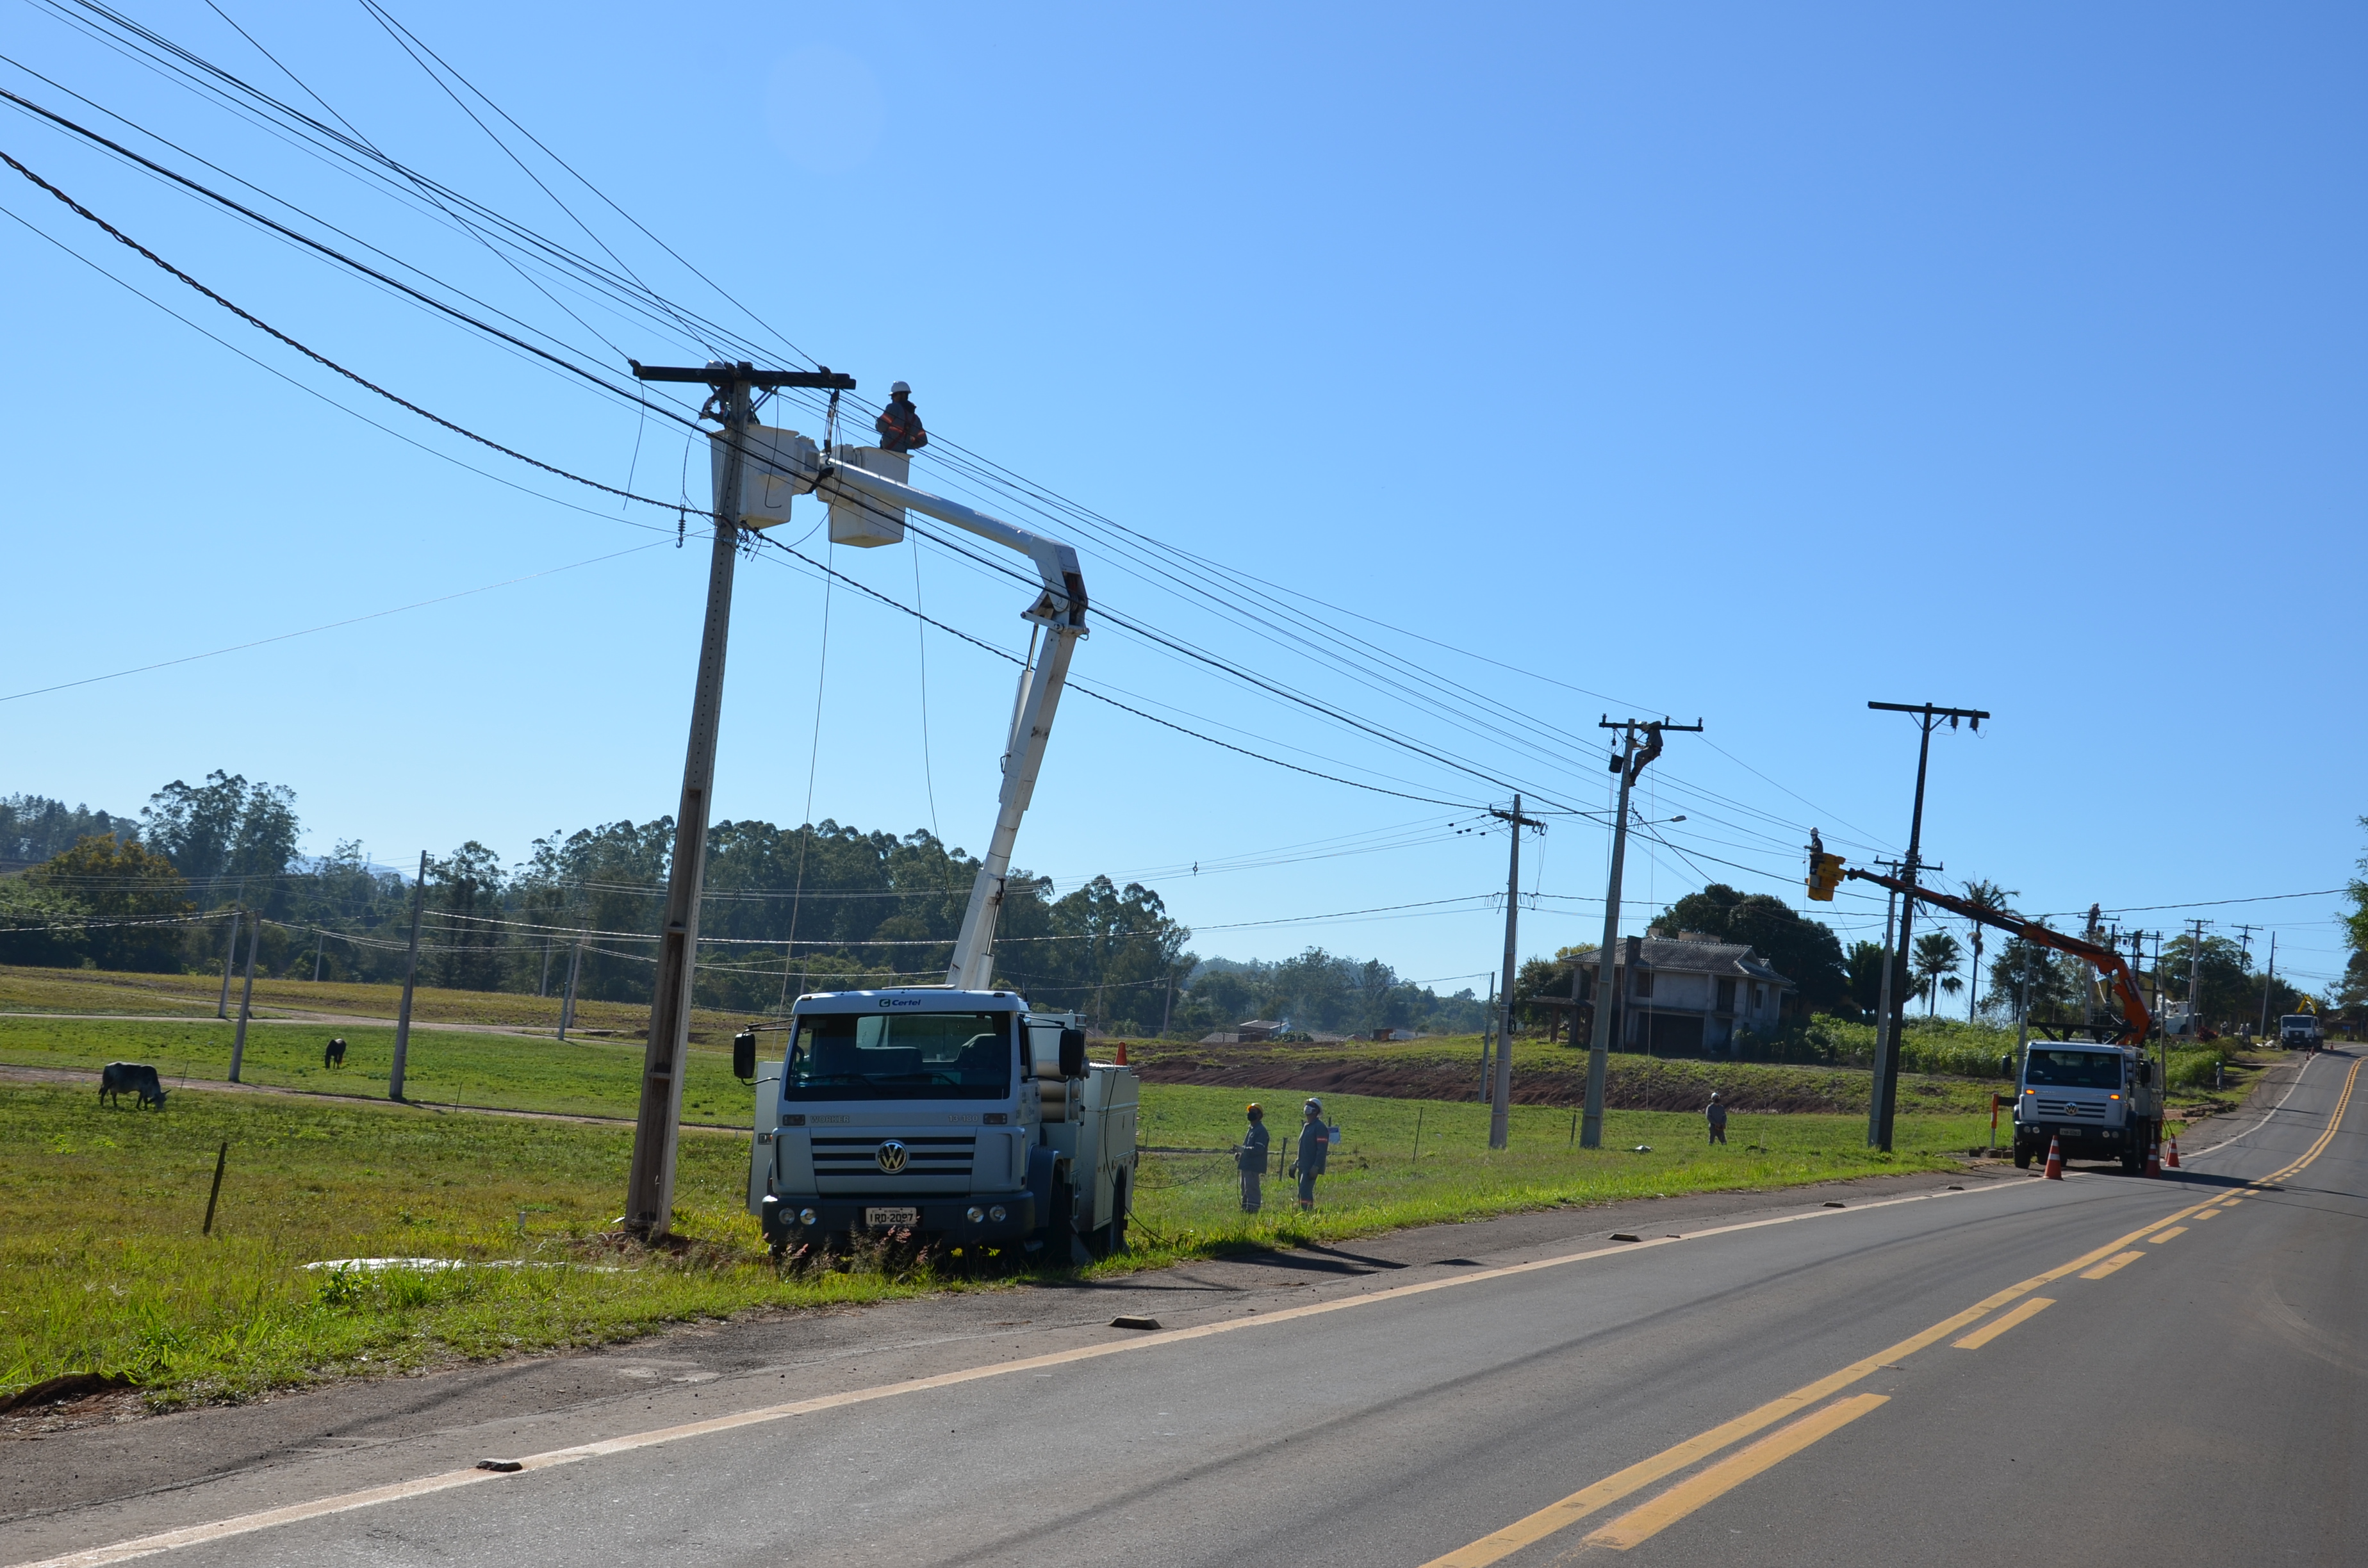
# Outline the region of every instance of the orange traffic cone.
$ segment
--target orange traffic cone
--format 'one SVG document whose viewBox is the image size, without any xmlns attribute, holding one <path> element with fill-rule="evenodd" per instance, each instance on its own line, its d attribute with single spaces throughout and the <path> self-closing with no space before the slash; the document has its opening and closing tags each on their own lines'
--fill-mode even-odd
<svg viewBox="0 0 2368 1568">
<path fill-rule="evenodd" d="M 1128 1064 L 1128 1061 L 1125 1042 L 1121 1040 L 1117 1043 L 1116 1053 L 1116 1064 L 1123 1066 Z"/>
<path fill-rule="evenodd" d="M 2047 1179 L 2063 1180 L 2063 1164 L 2058 1140 L 2052 1136 L 2044 1165 L 2044 1176 Z"/>
<path fill-rule="evenodd" d="M 2158 1178 L 2162 1176 L 2161 1153 L 2160 1143 L 2157 1142 L 2148 1143 L 2144 1173 L 2148 1178 Z"/>
<path fill-rule="evenodd" d="M 2168 1155 L 2164 1163 L 2167 1167 L 2172 1169 L 2180 1168 L 2180 1159 L 2175 1136 L 2169 1141 Z"/>
</svg>

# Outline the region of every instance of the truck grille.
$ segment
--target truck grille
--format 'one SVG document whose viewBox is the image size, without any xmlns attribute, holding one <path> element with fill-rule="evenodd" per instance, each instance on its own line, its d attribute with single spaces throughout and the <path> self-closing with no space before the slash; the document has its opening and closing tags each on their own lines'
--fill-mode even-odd
<svg viewBox="0 0 2368 1568">
<path fill-rule="evenodd" d="M 973 1165 L 975 1135 L 931 1136 L 887 1134 L 859 1136 L 814 1136 L 811 1142 L 815 1176 L 884 1179 L 878 1155 L 882 1143 L 893 1140 L 905 1147 L 906 1159 L 900 1176 L 970 1176 Z"/>
<path fill-rule="evenodd" d="M 2041 1117 L 2066 1119 L 2083 1119 L 2104 1120 L 2107 1108 L 2094 1103 L 2067 1101 L 2051 1101 L 2041 1099 L 2036 1105 Z"/>
</svg>

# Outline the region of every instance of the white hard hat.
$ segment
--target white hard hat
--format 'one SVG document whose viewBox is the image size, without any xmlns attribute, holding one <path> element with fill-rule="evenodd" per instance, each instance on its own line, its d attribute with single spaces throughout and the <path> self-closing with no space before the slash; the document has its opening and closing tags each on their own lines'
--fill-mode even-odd
<svg viewBox="0 0 2368 1568">
<path fill-rule="evenodd" d="M 909 384 L 902 381 L 894 382 L 891 389 L 893 394 L 909 394 L 911 390 Z"/>
</svg>

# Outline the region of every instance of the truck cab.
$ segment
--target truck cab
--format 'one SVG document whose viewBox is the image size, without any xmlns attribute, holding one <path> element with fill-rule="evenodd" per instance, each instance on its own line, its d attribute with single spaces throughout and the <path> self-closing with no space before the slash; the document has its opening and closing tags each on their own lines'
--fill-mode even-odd
<svg viewBox="0 0 2368 1568">
<path fill-rule="evenodd" d="M 2317 1051 L 2323 1042 L 2318 1018 L 2314 1013 L 2282 1016 L 2280 1022 L 2280 1046 L 2289 1050 Z"/>
<path fill-rule="evenodd" d="M 1011 1247 L 1063 1264 L 1122 1247 L 1134 1176 L 1138 1080 L 1128 1067 L 1087 1062 L 1075 1016 L 1033 1013 L 1017 992 L 910 987 L 812 994 L 797 999 L 783 1057 L 760 1065 L 747 1203 L 777 1257 L 799 1246 L 830 1253 L 858 1235 L 903 1233 L 965 1250 Z"/>
<path fill-rule="evenodd" d="M 2139 1050 L 2109 1043 L 2032 1041 L 2026 1050 L 2014 1108 L 2014 1158 L 2017 1168 L 2026 1168 L 2055 1141 L 2065 1159 L 2118 1159 L 2125 1170 L 2141 1171 L 2158 1128 L 2159 1098 L 2153 1082 L 2153 1065 Z"/>
</svg>

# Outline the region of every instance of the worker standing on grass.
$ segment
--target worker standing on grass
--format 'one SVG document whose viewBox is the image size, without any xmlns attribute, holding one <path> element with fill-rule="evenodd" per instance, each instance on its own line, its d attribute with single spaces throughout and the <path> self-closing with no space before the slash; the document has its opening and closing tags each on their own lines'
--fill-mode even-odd
<svg viewBox="0 0 2368 1568">
<path fill-rule="evenodd" d="M 1709 1142 L 1713 1144 L 1726 1143 L 1725 1132 L 1728 1111 L 1718 1092 L 1713 1091 L 1705 1111 L 1709 1132 Z"/>
<path fill-rule="evenodd" d="M 1244 1136 L 1234 1151 L 1240 1179 L 1242 1210 L 1247 1213 L 1258 1213 L 1262 1206 L 1261 1184 L 1270 1144 L 1269 1132 L 1264 1125 L 1262 1108 L 1256 1102 L 1247 1107 L 1247 1127 Z"/>
<path fill-rule="evenodd" d="M 874 421 L 882 446 L 885 450 L 904 452 L 918 449 L 927 445 L 928 437 L 916 409 L 911 401 L 909 385 L 900 380 L 892 386 L 892 400 Z"/>
<path fill-rule="evenodd" d="M 1324 1122 L 1321 1101 L 1310 1096 L 1304 1108 L 1304 1121 L 1298 1140 L 1297 1157 L 1291 1168 L 1291 1174 L 1297 1177 L 1299 1204 L 1303 1210 L 1313 1210 L 1316 1177 L 1325 1172 L 1330 1143 L 1329 1131 Z"/>
</svg>

